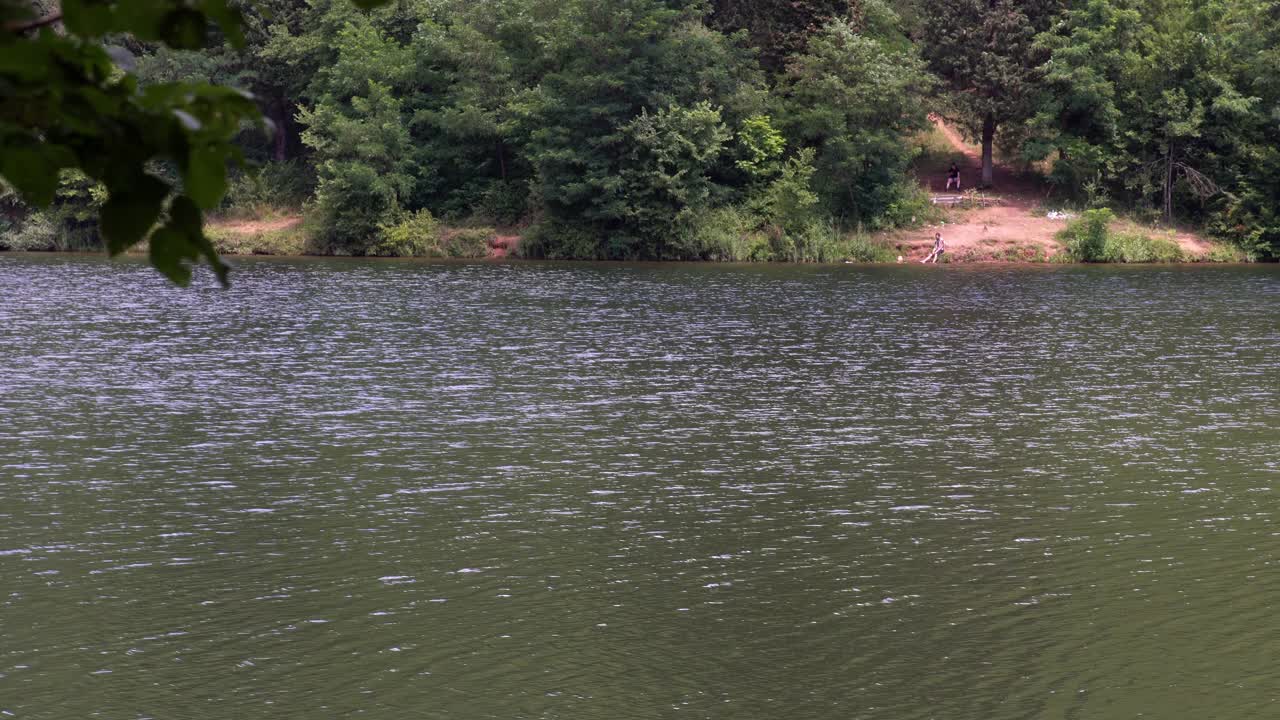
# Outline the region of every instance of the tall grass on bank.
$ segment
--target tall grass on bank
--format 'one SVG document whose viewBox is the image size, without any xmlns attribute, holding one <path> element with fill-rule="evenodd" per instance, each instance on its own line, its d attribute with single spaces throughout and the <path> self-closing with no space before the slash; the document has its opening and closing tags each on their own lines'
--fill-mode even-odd
<svg viewBox="0 0 1280 720">
<path fill-rule="evenodd" d="M 1058 239 L 1066 246 L 1067 252 L 1075 261 L 1089 263 L 1171 263 L 1186 260 L 1186 256 L 1175 241 L 1165 238 L 1155 238 L 1136 232 L 1113 233 L 1109 227 L 1115 219 L 1114 213 L 1106 208 L 1087 211 L 1057 234 Z"/>
<path fill-rule="evenodd" d="M 268 162 L 255 169 L 234 174 L 229 181 L 221 212 L 232 217 L 251 219 L 259 219 L 281 215 L 297 214 L 314 192 L 316 182 L 313 170 L 299 160 L 279 162 Z"/>
<path fill-rule="evenodd" d="M 1164 238 L 1154 238 L 1138 233 L 1129 232 L 1110 235 L 1103 254 L 1107 262 L 1124 263 L 1174 263 L 1184 261 L 1186 257 L 1176 241 Z"/>
<path fill-rule="evenodd" d="M 1104 258 L 1110 223 L 1115 219 L 1114 213 L 1107 208 L 1086 211 L 1083 216 L 1070 222 L 1056 237 L 1064 245 L 1069 256 L 1080 262 L 1104 262 Z"/>
<path fill-rule="evenodd" d="M 813 222 L 806 226 L 803 231 L 794 235 L 781 235 L 774 241 L 774 253 L 771 259 L 790 262 L 831 263 L 847 261 L 852 262 L 892 262 L 895 256 L 894 252 L 863 234 L 842 232 L 831 222 Z"/>
<path fill-rule="evenodd" d="M 285 227 L 251 231 L 245 231 L 217 225 L 206 225 L 205 234 L 219 254 L 228 255 L 296 255 L 313 254 L 308 231 L 302 222 Z"/>
<path fill-rule="evenodd" d="M 473 259 L 488 257 L 490 249 L 490 242 L 498 235 L 493 227 L 445 228 L 426 210 L 406 214 L 398 224 L 380 226 L 380 237 L 378 242 L 371 246 L 369 255 L 388 257 L 466 258 Z"/>
<path fill-rule="evenodd" d="M 730 206 L 706 211 L 674 228 L 663 248 L 663 259 L 726 262 L 793 262 L 798 263 L 893 262 L 895 252 L 863 233 L 842 231 L 833 221 L 810 220 L 789 230 L 782 225 L 762 221 L 759 215 L 745 208 Z M 600 259 L 599 249 L 608 245 L 581 227 L 542 223 L 531 228 L 521 241 L 520 254 L 525 258 L 589 260 Z"/>
<path fill-rule="evenodd" d="M 1214 243 L 1208 251 L 1199 255 L 1187 255 L 1169 232 L 1169 237 L 1154 237 L 1138 232 L 1112 232 L 1110 225 L 1116 219 L 1113 212 L 1106 208 L 1086 211 L 1056 236 L 1066 247 L 1066 256 L 1074 261 L 1089 263 L 1167 263 L 1190 262 L 1224 263 L 1255 262 L 1257 257 L 1229 244 Z"/>
<path fill-rule="evenodd" d="M 1204 262 L 1217 263 L 1250 263 L 1259 262 L 1256 253 L 1247 252 L 1237 247 L 1222 243 L 1215 243 L 1206 255 L 1201 258 Z"/>
<path fill-rule="evenodd" d="M 475 258 L 489 257 L 490 243 L 497 235 L 493 227 L 448 228 L 443 226 L 427 211 L 404 214 L 399 222 L 382 226 L 365 251 L 364 255 L 380 257 Z M 206 234 L 220 254 L 237 255 L 343 255 L 346 248 L 325 242 L 315 226 L 315 220 L 310 217 L 300 222 L 281 225 L 230 222 L 212 223 L 205 227 Z"/>
</svg>

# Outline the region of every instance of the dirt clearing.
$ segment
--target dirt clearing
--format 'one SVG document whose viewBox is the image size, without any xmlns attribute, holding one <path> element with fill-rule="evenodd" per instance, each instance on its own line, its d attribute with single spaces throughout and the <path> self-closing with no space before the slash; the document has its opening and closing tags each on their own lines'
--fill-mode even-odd
<svg viewBox="0 0 1280 720">
<path fill-rule="evenodd" d="M 968 144 L 958 132 L 940 119 L 933 118 L 935 126 L 955 152 L 955 160 L 960 170 L 962 193 L 947 189 L 945 170 L 930 168 L 920 182 L 936 200 L 959 194 L 965 196 L 965 205 L 948 211 L 946 222 L 927 227 L 891 233 L 886 239 L 908 260 L 920 260 L 930 252 L 935 232 L 942 234 L 950 257 L 956 260 L 1027 261 L 1047 259 L 1063 251 L 1055 235 L 1067 225 L 1068 217 L 1051 217 L 1044 206 L 1048 189 L 1040 178 L 1032 174 L 1022 173 L 1004 163 L 995 163 L 993 189 L 972 191 L 981 177 L 981 154 L 979 148 Z M 1187 255 L 1193 257 L 1207 253 L 1213 247 L 1210 242 L 1189 232 L 1177 232 L 1174 238 Z M 1151 229 L 1126 222 L 1117 224 L 1116 230 L 1152 233 Z"/>
</svg>

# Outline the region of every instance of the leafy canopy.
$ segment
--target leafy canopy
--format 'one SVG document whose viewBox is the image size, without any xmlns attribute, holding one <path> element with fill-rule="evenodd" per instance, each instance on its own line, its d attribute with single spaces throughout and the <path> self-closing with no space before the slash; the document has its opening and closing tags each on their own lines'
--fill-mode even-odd
<svg viewBox="0 0 1280 720">
<path fill-rule="evenodd" d="M 227 165 L 242 160 L 241 149 L 232 141 L 246 123 L 264 123 L 253 97 L 244 92 L 199 82 L 166 82 L 142 86 L 130 70 L 132 55 L 108 44 L 108 39 L 121 34 L 179 49 L 201 49 L 215 29 L 233 45 L 244 43 L 244 16 L 229 0 L 64 0 L 52 10 L 26 0 L 0 0 L 0 176 L 33 205 L 44 208 L 54 201 L 61 170 L 76 169 L 104 185 L 108 196 L 100 211 L 100 228 L 110 253 L 116 255 L 147 239 L 151 264 L 177 284 L 189 283 L 192 263 L 204 258 L 225 285 L 228 270 L 203 232 L 203 212 L 217 206 L 227 188 Z M 379 0 L 352 0 L 362 8 L 379 4 Z"/>
</svg>

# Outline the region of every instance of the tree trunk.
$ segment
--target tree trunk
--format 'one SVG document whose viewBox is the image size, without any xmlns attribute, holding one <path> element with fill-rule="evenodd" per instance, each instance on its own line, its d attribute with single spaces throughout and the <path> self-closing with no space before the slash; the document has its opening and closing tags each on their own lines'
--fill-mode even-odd
<svg viewBox="0 0 1280 720">
<path fill-rule="evenodd" d="M 1174 179 L 1173 148 L 1171 143 L 1166 150 L 1166 168 L 1164 186 L 1163 206 L 1165 223 L 1171 228 L 1173 225 L 1173 202 L 1172 202 Z"/>
<path fill-rule="evenodd" d="M 988 113 L 984 119 L 982 135 L 982 187 L 991 187 L 993 183 L 993 146 L 996 127 L 996 121 L 993 114 Z"/>
<path fill-rule="evenodd" d="M 283 162 L 288 159 L 288 119 L 286 111 L 287 103 L 284 99 L 277 99 L 273 106 L 273 121 L 275 125 L 275 132 L 272 139 L 274 161 Z"/>
</svg>

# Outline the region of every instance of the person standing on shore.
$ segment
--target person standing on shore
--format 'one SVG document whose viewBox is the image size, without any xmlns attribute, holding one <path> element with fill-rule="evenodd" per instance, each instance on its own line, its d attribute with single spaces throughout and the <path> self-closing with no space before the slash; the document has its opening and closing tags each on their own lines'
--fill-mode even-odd
<svg viewBox="0 0 1280 720">
<path fill-rule="evenodd" d="M 931 262 L 936 264 L 945 251 L 945 244 L 940 233 L 936 233 L 932 250 L 928 256 L 920 262 L 927 264 Z"/>
</svg>

